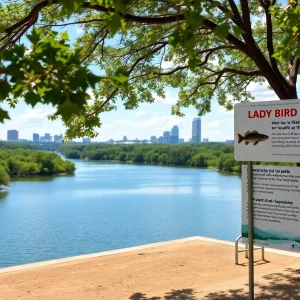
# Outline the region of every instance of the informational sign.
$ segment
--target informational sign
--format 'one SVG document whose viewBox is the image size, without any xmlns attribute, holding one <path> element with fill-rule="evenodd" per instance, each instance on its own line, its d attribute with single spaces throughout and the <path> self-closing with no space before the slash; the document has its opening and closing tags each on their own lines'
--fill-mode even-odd
<svg viewBox="0 0 300 300">
<path fill-rule="evenodd" d="M 296 252 L 300 252 L 300 168 L 296 167 L 270 166 L 256 165 L 253 168 L 253 200 L 254 214 L 253 218 L 254 226 L 254 245 L 261 246 Z M 248 190 L 247 166 L 243 164 L 242 169 L 242 232 L 243 240 L 247 242 L 248 230 L 248 214 L 247 210 Z"/>
<path fill-rule="evenodd" d="M 269 101 L 245 103 L 236 104 L 234 108 L 234 129 L 235 133 L 234 150 L 235 159 L 239 161 L 253 161 L 300 162 L 300 100 L 282 100 L 280 101 Z"/>
</svg>

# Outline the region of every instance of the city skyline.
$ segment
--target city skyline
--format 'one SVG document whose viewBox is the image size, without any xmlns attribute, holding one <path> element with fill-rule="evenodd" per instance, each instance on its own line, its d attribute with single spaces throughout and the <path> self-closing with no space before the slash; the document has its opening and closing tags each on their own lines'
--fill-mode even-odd
<svg viewBox="0 0 300 300">
<path fill-rule="evenodd" d="M 124 142 L 124 143 L 132 141 L 141 141 L 145 142 L 146 141 L 152 143 L 174 144 L 187 143 L 198 143 L 202 142 L 201 137 L 201 118 L 194 118 L 192 124 L 192 133 L 191 138 L 186 140 L 186 142 L 184 138 L 180 138 L 179 132 L 179 128 L 177 125 L 173 125 L 170 131 L 167 130 L 163 132 L 162 136 L 150 136 L 150 139 L 146 138 L 132 140 L 128 139 L 126 135 L 124 135 L 122 140 L 115 140 L 118 142 Z M 36 132 L 32 134 L 32 139 L 19 139 L 19 131 L 14 129 L 7 131 L 7 141 L 18 141 L 22 142 L 31 141 L 35 143 L 40 142 L 62 142 L 63 138 L 63 134 L 51 136 L 50 133 L 46 133 L 42 136 Z M 87 137 L 83 137 L 81 140 L 83 144 L 88 144 L 94 142 L 91 138 Z M 111 143 L 116 142 L 112 138 L 105 142 Z M 205 142 L 208 142 L 208 139 L 205 139 Z M 195 127 L 195 122 L 198 124 Z M 193 136 L 196 135 L 196 138 Z"/>
<path fill-rule="evenodd" d="M 194 118 L 192 124 L 192 143 L 198 143 L 202 142 L 201 136 L 202 138 L 201 131 L 201 118 Z"/>
<path fill-rule="evenodd" d="M 194 117 L 197 116 L 196 110 L 190 109 L 186 109 L 184 117 L 171 116 L 170 112 L 171 102 L 176 100 L 175 95 L 171 94 L 164 100 L 158 100 L 159 106 L 155 103 L 151 104 L 143 104 L 136 110 L 126 110 L 121 105 L 117 111 L 103 113 L 101 116 L 102 127 L 96 130 L 100 134 L 92 141 L 106 141 L 111 138 L 115 140 L 121 140 L 125 134 L 129 140 L 137 139 L 141 139 L 148 138 L 152 135 L 161 136 L 164 130 L 170 130 L 175 123 L 180 129 L 180 138 L 187 140 L 191 137 L 191 124 Z M 10 113 L 11 121 L 7 121 L 3 124 L 0 124 L 0 139 L 6 140 L 6 130 L 11 129 L 15 129 L 20 131 L 20 138 L 25 139 L 32 139 L 32 133 L 36 132 L 40 133 L 49 132 L 52 136 L 58 132 L 64 134 L 65 130 L 60 120 L 50 121 L 47 117 L 54 109 L 40 105 L 33 109 L 29 109 L 24 106 L 22 111 L 15 110 Z M 204 124 L 202 130 L 208 134 L 202 137 L 207 138 L 212 141 L 219 141 L 233 138 L 233 112 L 227 112 L 216 104 L 213 107 L 216 113 L 212 113 L 201 117 Z M 222 129 L 220 125 L 222 122 Z"/>
</svg>

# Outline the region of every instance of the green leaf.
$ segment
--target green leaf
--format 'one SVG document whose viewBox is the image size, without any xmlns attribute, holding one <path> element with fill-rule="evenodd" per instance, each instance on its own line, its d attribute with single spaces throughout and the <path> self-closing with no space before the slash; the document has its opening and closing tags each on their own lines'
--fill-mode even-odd
<svg viewBox="0 0 300 300">
<path fill-rule="evenodd" d="M 64 31 L 66 32 L 63 32 L 60 34 L 60 38 L 65 41 L 68 41 L 69 39 L 68 32 Z"/>
<path fill-rule="evenodd" d="M 100 83 L 98 82 L 102 79 L 101 78 L 100 76 L 97 76 L 91 73 L 87 73 L 89 74 L 86 74 L 86 78 L 90 86 L 94 89 L 95 89 L 97 83 Z"/>
<path fill-rule="evenodd" d="M 41 101 L 41 99 L 38 95 L 33 92 L 27 92 L 24 97 L 26 103 L 32 105 L 33 108 L 37 103 Z"/>
<path fill-rule="evenodd" d="M 4 110 L 0 108 L 0 123 L 4 123 L 5 118 L 6 119 L 10 119 L 10 118 L 7 111 Z"/>
<path fill-rule="evenodd" d="M 117 13 L 115 13 L 111 15 L 111 16 L 108 20 L 107 24 L 108 28 L 113 35 L 120 29 L 125 30 L 125 25 L 124 20 L 122 23 L 122 17 Z"/>
<path fill-rule="evenodd" d="M 42 39 L 42 31 L 40 29 L 36 28 L 35 27 L 32 31 L 32 33 L 27 35 L 27 37 L 32 44 L 35 45 Z"/>
<path fill-rule="evenodd" d="M 81 7 L 85 0 L 59 0 L 61 1 L 57 1 L 62 5 L 61 15 L 64 15 L 69 16 L 73 14 L 75 12 L 79 11 Z"/>
<path fill-rule="evenodd" d="M 68 121 L 74 114 L 76 115 L 80 113 L 80 109 L 79 106 L 68 99 L 58 106 L 57 111 L 55 114 L 56 116 L 61 115 L 61 116 L 64 121 Z"/>
<path fill-rule="evenodd" d="M 7 80 L 4 80 L 0 81 L 0 101 L 4 100 L 8 97 L 11 90 L 11 87 Z"/>
<path fill-rule="evenodd" d="M 228 23 L 224 23 L 219 25 L 215 28 L 214 33 L 215 35 L 221 39 L 223 39 L 228 36 L 230 27 Z"/>
<path fill-rule="evenodd" d="M 119 67 L 116 71 L 112 79 L 114 84 L 117 86 L 121 86 L 128 82 L 129 77 L 129 73 L 125 68 L 121 67 Z"/>
<path fill-rule="evenodd" d="M 244 34 L 245 33 L 244 30 L 243 30 L 239 27 L 235 25 L 232 25 L 232 29 L 234 34 L 237 36 L 241 35 L 239 34 Z"/>
</svg>

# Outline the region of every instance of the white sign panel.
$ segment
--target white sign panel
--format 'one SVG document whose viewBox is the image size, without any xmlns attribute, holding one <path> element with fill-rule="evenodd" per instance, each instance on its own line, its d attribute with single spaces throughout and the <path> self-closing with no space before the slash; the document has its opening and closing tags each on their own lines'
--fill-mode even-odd
<svg viewBox="0 0 300 300">
<path fill-rule="evenodd" d="M 253 168 L 253 195 L 254 217 L 254 242 L 256 245 L 290 251 L 300 252 L 300 168 L 296 167 L 268 166 L 256 165 Z M 247 203 L 248 201 L 247 166 L 243 164 L 242 171 L 242 234 L 246 241 L 248 234 L 248 220 Z"/>
<path fill-rule="evenodd" d="M 300 100 L 282 100 L 280 101 L 269 101 L 245 103 L 236 104 L 234 108 L 234 126 L 235 136 L 234 147 L 235 159 L 239 161 L 255 161 L 300 162 Z"/>
</svg>

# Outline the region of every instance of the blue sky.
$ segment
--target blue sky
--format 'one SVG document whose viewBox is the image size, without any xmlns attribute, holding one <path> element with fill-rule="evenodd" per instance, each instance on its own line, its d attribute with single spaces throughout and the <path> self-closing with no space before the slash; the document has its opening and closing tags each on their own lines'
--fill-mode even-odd
<svg viewBox="0 0 300 300">
<path fill-rule="evenodd" d="M 197 117 L 196 109 L 190 108 L 185 110 L 185 117 L 176 117 L 171 115 L 171 105 L 176 102 L 177 96 L 175 90 L 168 88 L 166 91 L 166 98 L 162 99 L 157 97 L 155 102 L 151 104 L 141 104 L 140 107 L 132 111 L 125 110 L 120 100 L 117 111 L 112 111 L 101 115 L 102 127 L 95 131 L 99 132 L 99 136 L 93 141 L 106 141 L 111 138 L 115 140 L 122 139 L 125 134 L 128 139 L 149 139 L 151 135 L 161 136 L 164 130 L 171 130 L 172 126 L 178 125 L 180 138 L 187 140 L 191 137 L 192 118 Z M 19 138 L 24 139 L 32 139 L 32 134 L 35 132 L 41 135 L 47 132 L 52 135 L 57 134 L 64 133 L 65 129 L 60 121 L 49 121 L 46 117 L 54 111 L 52 107 L 39 105 L 32 109 L 21 101 L 16 109 L 12 110 L 5 106 L 1 106 L 5 109 L 9 109 L 11 119 L 0 125 L 0 140 L 6 140 L 7 130 L 11 129 L 15 129 L 19 131 Z M 233 139 L 233 111 L 228 112 L 223 108 L 219 106 L 215 100 L 212 105 L 212 112 L 202 117 L 202 138 L 207 138 L 211 141 L 223 141 L 229 139 Z M 256 101 L 277 100 L 277 96 L 271 91 L 267 89 L 266 85 L 251 84 L 249 87 L 255 97 Z M 82 30 L 78 27 L 71 27 L 67 29 L 72 39 L 81 34 Z"/>
</svg>

